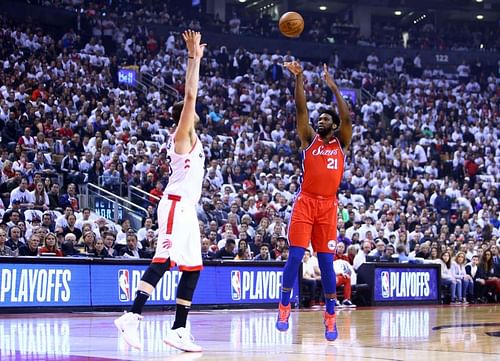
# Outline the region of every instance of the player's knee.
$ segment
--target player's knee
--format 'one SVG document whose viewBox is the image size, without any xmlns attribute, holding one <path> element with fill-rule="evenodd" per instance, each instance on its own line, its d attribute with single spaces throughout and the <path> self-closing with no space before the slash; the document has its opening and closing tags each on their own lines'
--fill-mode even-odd
<svg viewBox="0 0 500 361">
<path fill-rule="evenodd" d="M 302 262 L 303 257 L 305 252 L 305 248 L 293 246 L 289 248 L 289 260 L 292 262 L 298 262 L 298 263 Z"/>
<path fill-rule="evenodd" d="M 192 301 L 195 289 L 200 275 L 200 271 L 186 271 L 182 273 L 182 275 L 178 287 L 177 298 L 188 301 Z"/>
<path fill-rule="evenodd" d="M 141 280 L 148 283 L 149 284 L 154 287 L 155 287 L 163 276 L 166 271 L 170 268 L 170 262 L 167 260 L 166 262 L 158 263 L 151 263 L 150 265 L 144 274 Z"/>
</svg>

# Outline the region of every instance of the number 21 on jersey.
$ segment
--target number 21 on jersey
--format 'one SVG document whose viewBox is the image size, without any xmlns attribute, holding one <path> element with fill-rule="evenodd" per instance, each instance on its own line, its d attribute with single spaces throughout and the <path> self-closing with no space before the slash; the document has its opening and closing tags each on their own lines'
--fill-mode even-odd
<svg viewBox="0 0 500 361">
<path fill-rule="evenodd" d="M 328 158 L 327 169 L 337 170 L 338 168 L 338 159 L 336 158 Z"/>
</svg>

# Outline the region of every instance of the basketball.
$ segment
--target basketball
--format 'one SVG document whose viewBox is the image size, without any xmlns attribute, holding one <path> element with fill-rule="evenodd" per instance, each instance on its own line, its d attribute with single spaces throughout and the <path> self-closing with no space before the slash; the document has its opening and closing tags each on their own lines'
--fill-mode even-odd
<svg viewBox="0 0 500 361">
<path fill-rule="evenodd" d="M 294 38 L 298 37 L 304 29 L 304 21 L 302 17 L 299 13 L 295 12 L 287 12 L 280 17 L 279 24 L 279 29 L 282 34 L 287 37 Z"/>
</svg>

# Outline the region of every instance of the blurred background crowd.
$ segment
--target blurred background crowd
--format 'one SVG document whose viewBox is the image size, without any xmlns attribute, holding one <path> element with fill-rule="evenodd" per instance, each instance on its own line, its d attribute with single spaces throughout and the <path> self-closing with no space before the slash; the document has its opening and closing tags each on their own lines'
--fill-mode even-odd
<svg viewBox="0 0 500 361">
<path fill-rule="evenodd" d="M 0 15 L 0 65 L 1 198 L 0 255 L 82 254 L 100 257 L 149 258 L 155 250 L 157 221 L 155 207 L 168 180 L 168 160 L 162 148 L 174 126 L 170 112 L 173 102 L 182 96 L 187 53 L 175 31 L 160 37 L 147 27 L 149 23 L 238 34 L 248 33 L 277 37 L 276 25 L 264 14 L 255 20 L 228 16 L 226 22 L 210 16 L 186 17 L 173 2 L 90 2 L 74 1 L 29 1 L 46 6 L 57 6 L 81 13 L 77 26 L 58 31 L 34 21 L 18 22 Z M 382 62 L 376 50 L 355 65 L 343 66 L 341 57 L 334 52 L 325 60 L 339 87 L 357 89 L 368 96 L 349 98 L 353 122 L 353 140 L 339 194 L 339 230 L 337 258 L 346 260 L 355 270 L 368 258 L 406 261 L 414 259 L 442 260 L 444 274 L 451 269 L 450 261 L 463 252 L 463 267 L 476 257 L 481 271 L 470 277 L 498 280 L 500 269 L 498 250 L 500 239 L 499 199 L 500 165 L 499 69 L 486 68 L 478 61 L 446 69 L 423 64 L 419 54 L 409 57 L 402 53 Z M 287 260 L 287 225 L 302 172 L 298 137 L 295 128 L 294 79 L 281 65 L 295 58 L 293 53 L 270 49 L 254 52 L 242 47 L 209 46 L 202 63 L 197 112 L 201 119 L 198 130 L 206 154 L 207 169 L 198 211 L 204 259 Z M 411 27 L 409 48 L 464 50 L 482 43 L 498 59 L 498 27 L 457 28 L 451 23 L 443 29 Z M 363 39 L 355 29 L 336 37 L 336 27 L 349 27 L 349 16 L 333 21 L 322 16 L 308 21 L 302 41 L 339 42 L 398 47 L 401 29 L 388 23 L 373 22 L 372 39 Z M 129 219 L 112 222 L 79 205 L 88 182 L 141 204 L 149 211 L 141 227 L 132 227 Z M 313 126 L 321 108 L 334 105 L 331 93 L 321 80 L 321 61 L 299 58 L 305 70 L 307 105 Z M 151 86 L 143 89 L 120 85 L 117 72 L 123 65 L 132 65 L 151 79 Z M 144 201 L 127 192 L 133 186 L 149 194 Z M 305 267 L 313 274 L 304 275 L 317 280 L 316 267 Z M 452 300 L 461 302 L 466 293 L 461 293 Z M 454 285 L 461 276 L 453 273 Z"/>
</svg>

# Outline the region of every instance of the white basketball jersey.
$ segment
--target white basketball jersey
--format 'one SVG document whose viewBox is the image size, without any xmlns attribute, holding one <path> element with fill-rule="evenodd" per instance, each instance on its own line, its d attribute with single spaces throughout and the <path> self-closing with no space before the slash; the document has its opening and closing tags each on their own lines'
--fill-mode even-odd
<svg viewBox="0 0 500 361">
<path fill-rule="evenodd" d="M 167 154 L 170 164 L 170 172 L 169 181 L 164 192 L 165 195 L 169 194 L 181 196 L 183 201 L 186 200 L 194 204 L 198 202 L 201 196 L 201 191 L 205 170 L 205 156 L 201 141 L 196 136 L 196 141 L 190 152 L 182 155 L 175 153 L 174 144 L 174 139 L 175 135 L 172 135 L 167 144 Z"/>
</svg>

